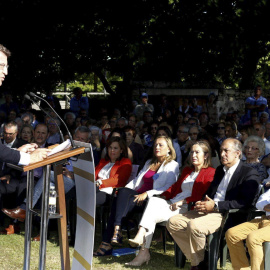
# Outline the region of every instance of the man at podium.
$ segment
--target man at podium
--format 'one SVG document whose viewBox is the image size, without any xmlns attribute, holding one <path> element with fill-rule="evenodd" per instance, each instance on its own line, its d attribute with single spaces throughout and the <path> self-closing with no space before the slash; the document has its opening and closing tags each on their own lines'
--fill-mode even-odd
<svg viewBox="0 0 270 270">
<path fill-rule="evenodd" d="M 36 149 L 38 145 L 34 144 L 27 144 L 21 147 L 16 150 L 8 148 L 7 146 L 3 145 L 1 141 L 0 142 L 0 161 L 8 163 L 16 164 L 21 165 L 27 165 L 41 161 L 48 156 L 46 154 L 52 150 L 44 149 Z M 7 48 L 0 44 L 0 87 L 8 73 L 8 58 L 11 54 L 9 50 Z"/>
</svg>

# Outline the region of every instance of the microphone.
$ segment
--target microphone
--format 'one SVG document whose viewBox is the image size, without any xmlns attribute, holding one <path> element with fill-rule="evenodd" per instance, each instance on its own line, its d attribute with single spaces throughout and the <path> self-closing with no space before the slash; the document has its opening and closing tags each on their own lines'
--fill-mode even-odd
<svg viewBox="0 0 270 270">
<path fill-rule="evenodd" d="M 49 117 L 51 118 L 49 119 L 52 119 L 57 126 L 59 130 L 60 135 L 63 142 L 64 142 L 64 137 L 62 132 L 59 126 L 53 117 L 47 113 L 44 109 L 33 100 L 28 96 L 30 95 L 25 94 L 24 97 L 25 99 L 29 100 L 37 106 Z"/>
<path fill-rule="evenodd" d="M 32 92 L 28 93 L 31 94 L 29 95 L 37 98 L 45 102 L 57 116 L 59 119 L 64 125 L 68 133 L 69 138 L 72 145 L 72 147 L 73 149 L 78 147 L 75 146 L 75 144 L 68 128 L 66 125 L 66 124 L 58 114 L 46 100 L 38 96 Z"/>
</svg>

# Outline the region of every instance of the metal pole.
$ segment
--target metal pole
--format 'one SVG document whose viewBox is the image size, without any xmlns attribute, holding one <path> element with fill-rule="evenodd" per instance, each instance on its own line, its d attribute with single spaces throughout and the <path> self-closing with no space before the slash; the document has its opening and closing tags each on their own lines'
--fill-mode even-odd
<svg viewBox="0 0 270 270">
<path fill-rule="evenodd" d="M 49 197 L 50 177 L 50 173 L 51 165 L 46 165 L 43 169 L 43 190 L 42 203 L 41 216 L 40 237 L 40 243 L 39 264 L 39 268 L 40 270 L 44 270 L 45 269 L 46 257 L 46 249 L 47 239 L 48 219 L 48 209 Z"/>
<path fill-rule="evenodd" d="M 31 245 L 31 241 L 32 221 L 32 211 L 31 213 L 32 205 L 33 192 L 34 182 L 34 175 L 33 170 L 31 170 L 27 172 L 27 191 L 26 200 L 27 198 L 26 205 L 26 211 L 25 228 L 25 232 L 24 251 L 24 265 L 23 269 L 25 270 L 29 270 L 30 268 L 30 259 Z"/>
</svg>

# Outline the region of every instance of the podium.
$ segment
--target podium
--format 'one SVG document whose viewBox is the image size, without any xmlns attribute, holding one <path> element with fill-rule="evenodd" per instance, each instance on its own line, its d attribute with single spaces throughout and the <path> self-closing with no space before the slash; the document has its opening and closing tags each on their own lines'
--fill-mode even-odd
<svg viewBox="0 0 270 270">
<path fill-rule="evenodd" d="M 34 186 L 34 174 L 33 170 L 40 167 L 43 167 L 43 187 L 42 206 L 40 216 L 41 216 L 40 237 L 39 265 L 39 269 L 45 269 L 46 257 L 46 248 L 47 238 L 48 222 L 50 218 L 57 218 L 58 220 L 59 243 L 60 247 L 61 265 L 61 269 L 69 270 L 71 268 L 70 263 L 69 249 L 67 229 L 67 220 L 66 211 L 65 194 L 62 170 L 62 165 L 67 162 L 67 158 L 74 158 L 76 161 L 83 153 L 88 154 L 87 159 L 93 159 L 91 148 L 90 144 L 85 144 L 90 148 L 90 152 L 86 153 L 88 149 L 85 147 L 80 147 L 68 150 L 64 150 L 49 157 L 42 161 L 26 166 L 20 166 L 11 164 L 7 164 L 13 168 L 27 173 L 27 189 L 26 196 L 27 200 L 26 207 L 25 232 L 24 251 L 24 262 L 23 269 L 26 270 L 30 269 L 31 238 L 32 224 L 32 214 L 40 214 L 32 208 L 32 201 Z M 50 178 L 51 166 L 54 170 L 55 183 L 57 194 L 57 213 L 52 215 L 48 213 Z"/>
</svg>

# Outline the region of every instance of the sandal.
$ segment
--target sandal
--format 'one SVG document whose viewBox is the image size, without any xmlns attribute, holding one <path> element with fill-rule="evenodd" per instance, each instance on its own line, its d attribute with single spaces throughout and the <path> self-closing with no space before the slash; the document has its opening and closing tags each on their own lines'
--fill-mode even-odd
<svg viewBox="0 0 270 270">
<path fill-rule="evenodd" d="M 114 234 L 111 240 L 111 245 L 117 246 L 121 246 L 122 244 L 123 237 L 122 234 L 121 229 L 115 229 Z"/>
<path fill-rule="evenodd" d="M 110 244 L 106 243 L 107 242 L 102 242 L 97 251 L 98 252 L 94 252 L 93 255 L 96 256 L 107 256 L 112 254 L 112 250 L 113 250 Z M 111 247 L 108 249 L 106 248 Z"/>
</svg>

